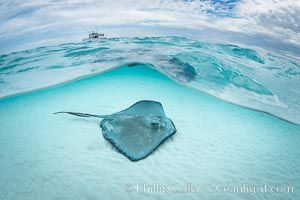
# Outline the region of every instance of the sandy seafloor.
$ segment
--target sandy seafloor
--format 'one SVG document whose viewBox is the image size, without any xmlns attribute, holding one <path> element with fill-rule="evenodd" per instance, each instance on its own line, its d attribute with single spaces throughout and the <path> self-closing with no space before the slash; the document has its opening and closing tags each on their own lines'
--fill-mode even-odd
<svg viewBox="0 0 300 200">
<path fill-rule="evenodd" d="M 178 84 L 161 74 L 144 66 L 123 67 L 113 71 L 46 89 L 32 92 L 0 100 L 0 117 L 1 121 L 0 136 L 0 200 L 59 199 L 148 199 L 187 199 L 300 199 L 300 126 L 294 125 L 267 114 L 240 107 L 217 99 Z M 52 115 L 58 111 L 73 111 L 100 114 L 110 114 L 124 109 L 140 100 L 154 100 L 162 103 L 168 117 L 172 119 L 177 129 L 177 133 L 166 141 L 153 153 L 142 161 L 132 162 L 118 152 L 103 138 L 98 119 L 83 118 L 67 115 Z M 211 184 L 240 186 L 244 184 L 276 186 L 283 185 L 293 186 L 293 193 L 238 193 L 212 192 L 208 189 Z M 200 188 L 197 193 L 169 193 L 136 191 L 136 184 L 158 184 L 162 186 L 185 185 L 189 183 Z"/>
</svg>

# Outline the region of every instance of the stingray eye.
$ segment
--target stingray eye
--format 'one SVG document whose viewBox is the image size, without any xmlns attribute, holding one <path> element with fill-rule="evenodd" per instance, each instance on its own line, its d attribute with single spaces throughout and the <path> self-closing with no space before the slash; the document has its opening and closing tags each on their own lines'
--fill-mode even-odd
<svg viewBox="0 0 300 200">
<path fill-rule="evenodd" d="M 159 123 L 157 122 L 151 122 L 151 127 L 154 129 L 158 129 L 159 127 Z"/>
</svg>

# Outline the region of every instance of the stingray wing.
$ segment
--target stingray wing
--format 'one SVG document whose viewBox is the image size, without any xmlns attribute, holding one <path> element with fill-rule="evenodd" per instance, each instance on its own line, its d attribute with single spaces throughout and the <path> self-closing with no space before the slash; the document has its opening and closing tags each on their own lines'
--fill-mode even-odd
<svg viewBox="0 0 300 200">
<path fill-rule="evenodd" d="M 138 102 L 137 102 L 128 108 L 119 112 L 112 114 L 113 115 L 151 115 L 162 116 L 166 116 L 163 109 L 162 104 L 159 102 L 147 100 L 143 100 Z"/>
</svg>

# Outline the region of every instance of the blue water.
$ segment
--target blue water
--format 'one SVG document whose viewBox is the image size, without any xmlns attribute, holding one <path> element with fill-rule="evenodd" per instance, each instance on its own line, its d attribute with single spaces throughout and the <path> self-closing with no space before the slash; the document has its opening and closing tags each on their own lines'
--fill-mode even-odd
<svg viewBox="0 0 300 200">
<path fill-rule="evenodd" d="M 283 57 L 268 53 L 230 45 L 204 43 L 177 37 L 162 37 L 158 38 L 123 38 L 39 48 L 1 56 L 0 138 L 0 199 L 164 199 L 167 194 L 127 192 L 127 184 L 157 184 L 166 185 L 191 183 L 200 187 L 199 192 L 168 194 L 169 199 L 299 199 L 300 179 L 300 156 L 299 151 L 300 135 L 299 116 L 299 87 L 298 63 Z M 167 115 L 175 124 L 177 132 L 146 159 L 133 163 L 115 150 L 103 137 L 97 119 L 84 119 L 63 115 L 53 115 L 52 113 L 63 110 L 99 114 L 111 114 L 128 107 L 134 103 L 145 99 L 161 102 Z M 211 184 L 240 186 L 244 185 L 293 186 L 293 193 L 221 193 L 208 191 Z"/>
</svg>

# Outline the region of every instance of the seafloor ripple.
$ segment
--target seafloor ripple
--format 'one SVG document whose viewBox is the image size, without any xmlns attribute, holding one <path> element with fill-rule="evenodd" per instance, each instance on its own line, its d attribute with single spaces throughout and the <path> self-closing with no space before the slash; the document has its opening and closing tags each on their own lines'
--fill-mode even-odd
<svg viewBox="0 0 300 200">
<path fill-rule="evenodd" d="M 177 84 L 159 73 L 144 66 L 124 67 L 111 72 L 49 89 L 25 94 L 0 100 L 0 116 L 1 120 L 0 139 L 0 199 L 24 200 L 29 199 L 158 199 L 165 198 L 180 199 L 300 199 L 300 192 L 300 156 L 299 151 L 300 127 L 263 113 L 239 107 Z M 102 114 L 109 114 L 122 109 L 143 98 L 161 102 L 167 115 L 173 120 L 178 132 L 147 158 L 138 162 L 130 162 L 127 158 L 116 152 L 102 136 L 98 119 L 86 119 L 63 115 L 52 115 L 53 112 L 64 110 Z M 227 193 L 209 192 L 210 184 L 239 186 L 244 184 L 278 186 L 278 185 L 293 186 L 293 193 L 241 193 Z M 127 185 L 145 184 L 175 185 L 176 184 L 184 185 L 190 183 L 199 187 L 199 193 L 181 193 L 163 194 L 158 192 L 148 193 L 127 192 Z"/>
</svg>

